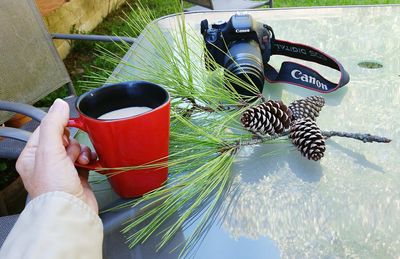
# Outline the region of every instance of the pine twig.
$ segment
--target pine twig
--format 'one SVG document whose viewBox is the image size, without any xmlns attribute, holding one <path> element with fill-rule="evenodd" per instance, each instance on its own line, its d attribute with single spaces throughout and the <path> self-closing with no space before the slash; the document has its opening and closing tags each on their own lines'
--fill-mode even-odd
<svg viewBox="0 0 400 259">
<path fill-rule="evenodd" d="M 231 145 L 227 145 L 221 148 L 220 148 L 219 152 L 222 153 L 234 149 L 233 153 L 237 152 L 241 147 L 247 146 L 256 145 L 285 136 L 289 134 L 289 131 L 285 131 L 287 132 L 283 132 L 283 133 L 270 136 L 262 137 L 256 137 L 250 140 L 242 141 L 237 141 L 233 144 Z"/>
<path fill-rule="evenodd" d="M 199 110 L 206 112 L 214 112 L 216 111 L 212 108 L 205 106 L 200 105 L 196 103 L 192 103 L 192 107 Z"/>
<path fill-rule="evenodd" d="M 264 97 L 262 93 L 261 93 L 257 95 L 260 100 L 264 103 L 266 103 L 268 100 Z"/>
<path fill-rule="evenodd" d="M 247 141 L 244 141 L 240 142 L 240 146 L 256 145 L 259 144 L 266 142 L 282 137 L 289 135 L 290 132 L 288 131 L 286 131 L 280 134 L 277 134 L 264 137 L 257 137 Z"/>
<path fill-rule="evenodd" d="M 353 133 L 334 131 L 322 131 L 322 135 L 326 138 L 329 138 L 334 136 L 341 137 L 351 138 L 359 140 L 364 142 L 365 143 L 369 142 L 370 143 L 374 142 L 383 143 L 390 143 L 391 141 L 392 140 L 384 137 L 369 134 L 357 133 Z"/>
<path fill-rule="evenodd" d="M 365 143 L 370 143 L 374 142 L 381 143 L 390 143 L 391 139 L 366 133 L 353 133 L 334 131 L 322 131 L 322 134 L 326 139 L 332 137 L 341 137 L 350 138 L 362 141 Z M 220 149 L 221 153 L 228 150 L 234 148 L 236 152 L 240 147 L 261 144 L 265 142 L 289 135 L 289 131 L 282 132 L 284 133 L 264 137 L 252 138 L 254 139 L 243 141 L 239 141 L 232 145 L 226 146 Z"/>
<path fill-rule="evenodd" d="M 220 105 L 215 108 L 212 108 L 207 106 L 201 105 L 192 100 L 188 99 L 190 103 L 191 107 L 187 109 L 190 110 L 190 113 L 193 113 L 194 110 L 196 110 L 210 113 L 220 111 L 226 111 L 237 110 L 241 108 L 246 107 L 247 105 L 243 103 L 241 103 L 237 105 Z"/>
</svg>

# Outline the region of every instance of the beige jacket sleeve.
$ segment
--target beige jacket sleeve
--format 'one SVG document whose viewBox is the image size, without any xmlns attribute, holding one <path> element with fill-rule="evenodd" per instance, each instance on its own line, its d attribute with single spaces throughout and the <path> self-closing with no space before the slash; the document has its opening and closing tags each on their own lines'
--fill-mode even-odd
<svg viewBox="0 0 400 259">
<path fill-rule="evenodd" d="M 38 197 L 29 202 L 17 221 L 3 245 L 0 251 L 0 258 L 25 259 L 35 258 L 46 259 L 69 259 L 73 258 L 96 259 L 102 258 L 103 225 L 100 219 L 96 213 L 82 201 L 74 196 L 63 192 L 49 192 Z"/>
</svg>

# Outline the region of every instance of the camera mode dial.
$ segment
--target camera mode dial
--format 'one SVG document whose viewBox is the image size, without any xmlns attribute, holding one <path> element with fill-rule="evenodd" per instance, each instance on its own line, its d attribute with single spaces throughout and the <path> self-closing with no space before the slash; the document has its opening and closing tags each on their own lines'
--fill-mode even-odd
<svg viewBox="0 0 400 259">
<path fill-rule="evenodd" d="M 200 28 L 201 34 L 205 35 L 203 34 L 206 33 L 209 27 L 208 20 L 206 19 L 204 20 L 202 20 L 200 26 L 201 30 Z"/>
</svg>

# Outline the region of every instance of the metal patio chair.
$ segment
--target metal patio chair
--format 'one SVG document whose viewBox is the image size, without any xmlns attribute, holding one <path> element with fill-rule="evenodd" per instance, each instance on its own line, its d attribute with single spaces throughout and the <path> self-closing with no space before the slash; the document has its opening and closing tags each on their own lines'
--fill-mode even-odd
<svg viewBox="0 0 400 259">
<path fill-rule="evenodd" d="M 0 58 L 0 125 L 14 115 L 10 112 L 3 112 L 11 110 L 21 113 L 30 115 L 34 120 L 24 125 L 23 129 L 0 127 L 0 135 L 7 138 L 0 141 L 0 158 L 17 158 L 25 145 L 25 143 L 14 139 L 26 140 L 29 136 L 24 130 L 32 131 L 38 126 L 45 113 L 28 105 L 20 105 L 15 103 L 33 104 L 58 88 L 67 87 L 69 96 L 65 100 L 69 103 L 71 110 L 71 117 L 76 117 L 76 112 L 74 108 L 75 97 L 75 91 L 67 71 L 52 42 L 52 38 L 106 41 L 123 41 L 131 44 L 135 39 L 124 37 L 93 35 L 72 35 L 60 34 L 50 35 L 33 0 L 1 0 L 0 5 Z M 0 217 L 0 247 L 17 219 L 18 215 Z"/>
<path fill-rule="evenodd" d="M 53 44 L 52 39 L 87 40 L 116 42 L 121 41 L 132 43 L 134 39 L 125 37 L 94 35 L 64 34 L 56 34 L 50 35 L 47 30 L 38 11 L 34 1 L 26 0 L 3 0 L 0 4 L 0 33 L 2 36 L 0 43 L 1 60 L 0 65 L 0 100 L 30 104 L 34 103 L 60 87 L 67 87 L 69 96 L 65 100 L 70 104 L 71 110 L 71 115 L 75 116 L 74 103 L 75 91 L 68 73 Z M 17 158 L 25 143 L 20 143 L 10 140 L 0 141 L 0 158 Z M 12 116 L 12 113 L 0 112 L 0 125 Z M 38 123 L 31 122 L 26 125 L 25 129 L 31 130 L 37 127 Z M 12 131 L 8 129 L 0 129 L 3 134 L 7 134 Z M 10 104 L 2 106 L 0 110 L 9 108 Z"/>
</svg>

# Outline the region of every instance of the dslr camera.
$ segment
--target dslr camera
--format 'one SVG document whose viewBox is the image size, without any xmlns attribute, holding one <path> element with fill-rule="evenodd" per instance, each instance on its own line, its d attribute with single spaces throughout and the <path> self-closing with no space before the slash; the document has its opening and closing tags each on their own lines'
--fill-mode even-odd
<svg viewBox="0 0 400 259">
<path fill-rule="evenodd" d="M 264 75 L 264 65 L 269 61 L 271 54 L 271 43 L 274 39 L 274 34 L 270 26 L 253 21 L 252 17 L 248 14 L 244 13 L 237 13 L 230 18 L 228 22 L 224 21 L 217 22 L 209 26 L 207 18 L 201 22 L 201 32 L 204 38 L 206 49 L 205 60 L 206 68 L 213 71 L 217 68 L 214 64 L 216 63 L 245 82 L 256 85 L 258 89 L 262 92 L 265 78 Z M 239 94 L 250 96 L 254 96 L 255 94 L 244 88 L 237 82 L 231 82 L 232 85 Z"/>
</svg>

